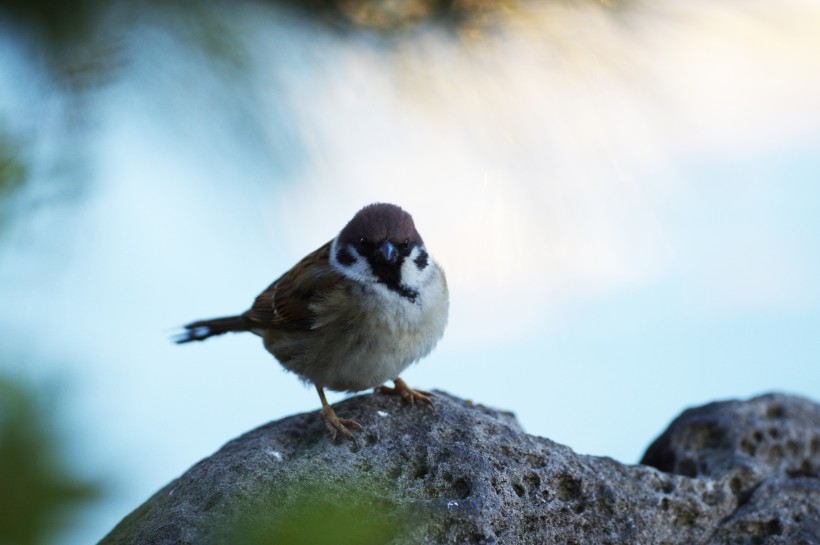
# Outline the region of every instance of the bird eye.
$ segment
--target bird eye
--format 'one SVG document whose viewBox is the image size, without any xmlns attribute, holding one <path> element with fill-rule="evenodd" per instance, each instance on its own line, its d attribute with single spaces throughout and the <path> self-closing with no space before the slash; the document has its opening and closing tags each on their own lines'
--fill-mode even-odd
<svg viewBox="0 0 820 545">
<path fill-rule="evenodd" d="M 407 248 L 409 247 L 409 241 L 410 240 L 406 239 L 402 242 L 402 247 L 406 249 Z"/>
<path fill-rule="evenodd" d="M 359 240 L 359 244 L 361 247 L 365 247 L 367 243 L 366 239 L 363 237 L 362 236 Z"/>
</svg>

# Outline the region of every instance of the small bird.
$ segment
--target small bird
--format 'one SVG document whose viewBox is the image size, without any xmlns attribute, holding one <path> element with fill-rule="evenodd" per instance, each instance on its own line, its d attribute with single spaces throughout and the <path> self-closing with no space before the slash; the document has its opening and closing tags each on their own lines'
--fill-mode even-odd
<svg viewBox="0 0 820 545">
<path fill-rule="evenodd" d="M 356 445 L 356 440 L 349 428 L 361 431 L 362 427 L 353 420 L 338 417 L 327 401 L 324 390 L 356 392 L 372 388 L 379 392 L 398 395 L 411 405 L 416 401 L 430 403 L 431 393 L 411 388 L 398 376 L 406 367 L 430 353 L 443 334 L 448 318 L 449 297 L 444 271 L 430 256 L 410 214 L 394 204 L 376 203 L 363 207 L 334 239 L 309 254 L 274 282 L 256 298 L 250 309 L 239 315 L 191 322 L 176 340 L 179 344 L 202 340 L 229 332 L 251 332 L 262 337 L 265 348 L 288 370 L 315 386 L 322 404 L 321 414 L 333 441 L 339 432 Z M 382 385 L 388 380 L 393 380 L 393 388 Z"/>
</svg>

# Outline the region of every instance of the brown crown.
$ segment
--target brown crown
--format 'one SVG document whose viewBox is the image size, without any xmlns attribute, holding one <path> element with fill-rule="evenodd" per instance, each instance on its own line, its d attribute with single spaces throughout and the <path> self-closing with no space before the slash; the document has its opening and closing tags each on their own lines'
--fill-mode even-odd
<svg viewBox="0 0 820 545">
<path fill-rule="evenodd" d="M 408 239 L 411 245 L 422 244 L 423 242 L 415 226 L 411 215 L 398 206 L 385 203 L 374 203 L 362 208 L 345 227 L 341 232 L 339 238 L 340 242 L 345 243 L 357 244 L 363 238 L 371 242 L 377 242 L 385 240 L 389 240 L 395 244 L 399 244 Z"/>
</svg>

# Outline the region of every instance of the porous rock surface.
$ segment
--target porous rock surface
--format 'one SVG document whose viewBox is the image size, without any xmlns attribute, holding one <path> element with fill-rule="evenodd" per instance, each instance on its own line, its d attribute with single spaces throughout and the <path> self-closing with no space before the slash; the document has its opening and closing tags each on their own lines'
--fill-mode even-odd
<svg viewBox="0 0 820 545">
<path fill-rule="evenodd" d="M 640 465 L 625 465 L 608 458 L 580 455 L 565 446 L 522 432 L 513 415 L 437 392 L 435 407 L 406 407 L 395 397 L 369 394 L 350 398 L 334 407 L 339 415 L 357 420 L 366 430 L 359 434 L 361 446 L 357 451 L 344 442 L 330 443 L 318 412 L 296 415 L 263 426 L 235 439 L 161 490 L 121 522 L 101 544 L 202 544 L 236 542 L 230 535 L 240 521 L 280 520 L 277 515 L 300 501 L 300 490 L 322 495 L 321 506 L 364 504 L 372 508 L 360 517 L 384 517 L 395 532 L 368 543 L 529 544 L 820 544 L 820 406 L 805 399 L 773 393 L 746 401 L 727 401 L 685 411 L 650 447 Z"/>
</svg>

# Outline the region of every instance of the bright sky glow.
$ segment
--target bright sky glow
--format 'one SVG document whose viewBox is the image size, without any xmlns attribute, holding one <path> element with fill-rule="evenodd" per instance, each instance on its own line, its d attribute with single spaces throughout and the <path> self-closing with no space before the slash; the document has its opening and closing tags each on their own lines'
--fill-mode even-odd
<svg viewBox="0 0 820 545">
<path fill-rule="evenodd" d="M 20 364 L 12 371 L 39 380 L 63 379 L 73 455 L 88 472 L 103 471 L 118 487 L 69 542 L 91 543 L 161 486 L 238 434 L 272 419 L 319 407 L 315 393 L 284 372 L 249 334 L 178 348 L 167 340 L 173 328 L 190 320 L 244 311 L 262 289 L 309 251 L 328 241 L 363 204 L 392 201 L 411 211 L 433 255 L 446 268 L 453 302 L 449 329 L 437 352 L 406 373 L 407 382 L 514 411 L 525 428 L 581 451 L 635 463 L 646 446 L 685 406 L 779 389 L 820 399 L 820 295 L 816 279 L 820 277 L 820 103 L 820 7 L 810 2 L 668 2 L 648 3 L 617 21 L 595 7 L 557 5 L 529 13 L 513 13 L 498 36 L 457 45 L 434 33 L 387 51 L 242 12 L 259 45 L 254 90 L 273 166 L 257 161 L 202 111 L 220 113 L 207 82 L 178 81 L 197 74 L 163 58 L 167 48 L 146 46 L 130 77 L 105 92 L 94 154 L 96 186 L 61 239 L 49 228 L 30 227 L 0 262 L 0 296 L 16 313 L 0 317 L 38 368 Z"/>
</svg>

